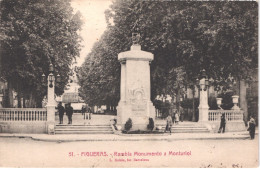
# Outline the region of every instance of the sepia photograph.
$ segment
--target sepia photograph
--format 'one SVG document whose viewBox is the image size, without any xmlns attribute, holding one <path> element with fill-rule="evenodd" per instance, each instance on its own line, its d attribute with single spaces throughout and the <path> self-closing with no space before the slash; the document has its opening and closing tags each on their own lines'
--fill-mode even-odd
<svg viewBox="0 0 260 170">
<path fill-rule="evenodd" d="M 0 0 L 0 169 L 5 168 L 259 168 L 259 156 L 258 81 L 259 75 L 258 62 L 258 16 L 259 8 L 258 1 L 216 1 L 148 0 Z"/>
</svg>

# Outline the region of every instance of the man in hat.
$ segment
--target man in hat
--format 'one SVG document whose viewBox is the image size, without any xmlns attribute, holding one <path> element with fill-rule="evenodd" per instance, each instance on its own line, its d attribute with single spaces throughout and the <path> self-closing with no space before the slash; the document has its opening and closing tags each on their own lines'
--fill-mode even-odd
<svg viewBox="0 0 260 170">
<path fill-rule="evenodd" d="M 218 133 L 221 133 L 221 130 L 224 134 L 225 130 L 225 127 L 226 123 L 225 114 L 223 113 L 221 117 L 220 127 Z M 223 128 L 223 132 L 222 130 Z"/>
<path fill-rule="evenodd" d="M 58 124 L 63 124 L 63 118 L 65 110 L 64 107 L 63 107 L 61 102 L 60 101 L 57 107 L 59 115 L 59 119 L 60 123 Z"/>
<path fill-rule="evenodd" d="M 256 124 L 254 119 L 251 115 L 250 117 L 250 120 L 248 124 L 249 126 L 249 128 L 247 130 L 249 131 L 251 139 L 254 139 L 255 135 L 255 128 Z"/>
<path fill-rule="evenodd" d="M 71 103 L 68 103 L 66 110 L 66 113 L 68 117 L 69 122 L 68 120 L 68 124 L 72 124 L 72 117 L 73 111 L 73 107 L 71 107 Z"/>
</svg>

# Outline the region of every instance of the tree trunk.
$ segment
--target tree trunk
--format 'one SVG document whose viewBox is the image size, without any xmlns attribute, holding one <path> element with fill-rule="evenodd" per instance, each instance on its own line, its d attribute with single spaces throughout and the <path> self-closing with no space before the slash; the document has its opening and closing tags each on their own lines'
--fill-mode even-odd
<svg viewBox="0 0 260 170">
<path fill-rule="evenodd" d="M 36 108 L 42 108 L 42 99 L 37 98 L 36 101 Z"/>
<path fill-rule="evenodd" d="M 29 103 L 28 107 L 31 108 L 33 108 L 33 96 L 32 92 L 30 92 L 29 99 Z"/>
<path fill-rule="evenodd" d="M 12 85 L 9 80 L 8 85 L 8 100 L 9 98 L 8 102 L 8 106 L 7 107 L 13 108 L 13 101 L 14 103 L 13 94 L 13 90 Z"/>
<path fill-rule="evenodd" d="M 23 97 L 23 108 L 26 108 L 26 99 L 24 94 Z"/>
<path fill-rule="evenodd" d="M 176 92 L 176 109 L 179 110 L 180 100 L 180 89 L 178 85 Z"/>
<path fill-rule="evenodd" d="M 240 107 L 244 112 L 243 111 L 244 116 L 243 117 L 245 122 L 249 121 L 248 120 L 248 105 L 246 96 L 246 92 L 247 86 L 245 82 L 246 81 L 241 80 L 243 81 L 239 81 L 239 93 L 238 93 L 240 97 L 239 96 L 239 101 Z"/>
<path fill-rule="evenodd" d="M 18 108 L 21 108 L 22 107 L 21 100 L 21 94 L 18 90 L 17 96 L 18 104 Z"/>
</svg>

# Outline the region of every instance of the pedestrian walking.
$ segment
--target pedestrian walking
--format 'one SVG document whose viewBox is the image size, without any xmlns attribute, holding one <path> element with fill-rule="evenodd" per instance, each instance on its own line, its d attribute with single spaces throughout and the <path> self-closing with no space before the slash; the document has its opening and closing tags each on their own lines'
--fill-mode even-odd
<svg viewBox="0 0 260 170">
<path fill-rule="evenodd" d="M 87 108 L 88 120 L 91 120 L 92 112 L 91 108 L 88 106 Z"/>
<path fill-rule="evenodd" d="M 73 107 L 71 107 L 71 103 L 69 103 L 66 109 L 66 113 L 68 117 L 68 124 L 72 124 L 72 119 L 73 111 Z"/>
<path fill-rule="evenodd" d="M 180 119 L 182 123 L 184 119 L 184 110 L 180 105 L 179 109 L 180 115 Z"/>
<path fill-rule="evenodd" d="M 172 122 L 174 125 L 175 121 L 175 115 L 176 109 L 172 108 L 170 114 L 172 118 Z"/>
<path fill-rule="evenodd" d="M 61 102 L 60 101 L 56 109 L 58 109 L 59 117 L 59 121 L 60 123 L 58 124 L 63 124 L 63 118 L 65 110 L 64 107 L 63 107 Z"/>
<path fill-rule="evenodd" d="M 83 117 L 84 123 L 85 125 L 86 115 L 86 106 L 83 105 L 81 110 Z"/>
<path fill-rule="evenodd" d="M 84 105 L 82 105 L 81 112 L 84 117 L 84 112 L 85 114 L 84 110 L 85 111 L 84 109 L 87 107 Z"/>
<path fill-rule="evenodd" d="M 248 123 L 249 128 L 247 129 L 249 132 L 251 140 L 252 139 L 254 139 L 255 135 L 255 128 L 256 124 L 254 119 L 251 115 L 250 117 L 250 121 Z"/>
<path fill-rule="evenodd" d="M 226 126 L 226 119 L 225 119 L 225 114 L 223 113 L 221 117 L 220 127 L 218 133 L 221 133 L 221 131 L 224 133 L 225 132 L 225 126 Z M 222 130 L 223 130 L 223 131 Z"/>
<path fill-rule="evenodd" d="M 178 111 L 176 111 L 175 116 L 175 123 L 178 124 L 179 120 L 179 115 Z"/>
<path fill-rule="evenodd" d="M 170 131 L 170 135 L 171 134 L 172 120 L 172 118 L 170 114 L 169 114 L 167 118 L 166 119 L 166 125 L 165 132 L 168 131 Z"/>
</svg>

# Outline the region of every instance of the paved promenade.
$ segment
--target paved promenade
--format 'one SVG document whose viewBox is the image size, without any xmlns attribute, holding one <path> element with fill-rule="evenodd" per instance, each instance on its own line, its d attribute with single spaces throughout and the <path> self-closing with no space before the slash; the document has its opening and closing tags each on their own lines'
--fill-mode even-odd
<svg viewBox="0 0 260 170">
<path fill-rule="evenodd" d="M 246 131 L 242 132 L 228 132 L 223 134 L 215 133 L 177 133 L 168 134 L 146 135 L 128 135 L 106 134 L 89 134 L 85 135 L 85 134 L 58 135 L 38 134 L 0 134 L 0 138 L 6 137 L 11 138 L 9 137 L 26 138 L 30 138 L 34 140 L 44 141 L 55 142 L 63 142 L 84 141 L 159 141 L 163 140 L 165 141 L 186 140 L 215 140 L 234 139 L 239 139 L 250 140 L 249 135 L 250 134 Z M 258 130 L 256 133 L 256 141 L 258 137 Z"/>
<path fill-rule="evenodd" d="M 141 134 L 143 135 L 135 134 L 127 134 L 129 135 L 121 134 L 68 134 L 70 135 L 62 134 L 51 135 L 45 134 L 21 134 L 15 133 L 17 134 L 4 133 L 0 134 L 0 138 L 29 138 L 35 140 L 41 141 L 60 142 L 86 141 L 159 141 L 164 140 L 164 141 L 187 140 L 212 140 L 235 139 L 241 139 L 250 140 L 248 131 L 244 131 L 242 132 L 229 132 L 218 134 L 220 133 L 173 133 L 170 135 L 169 133 L 161 134 Z M 92 119 L 88 122 L 93 125 L 98 124 L 110 124 L 110 120 L 116 116 L 108 115 L 92 115 Z M 73 114 L 73 124 L 84 124 L 83 116 L 79 113 Z M 64 119 L 64 124 L 67 124 L 67 117 L 65 114 Z M 165 120 L 155 120 L 158 122 L 159 121 L 160 124 L 165 123 Z M 193 122 L 180 122 L 180 124 L 184 124 L 188 123 L 189 124 Z M 256 138 L 258 138 L 258 128 L 256 131 Z M 58 116 L 56 116 L 56 122 L 58 125 Z"/>
</svg>

